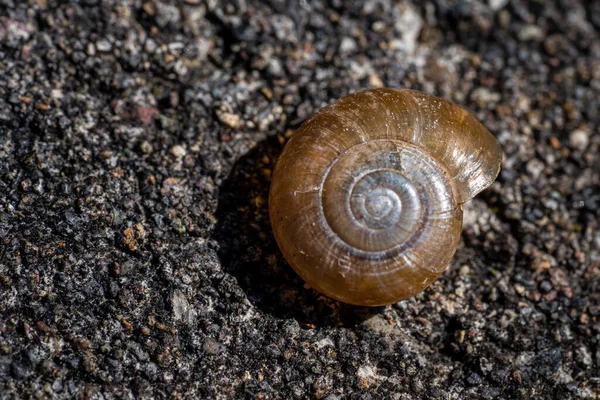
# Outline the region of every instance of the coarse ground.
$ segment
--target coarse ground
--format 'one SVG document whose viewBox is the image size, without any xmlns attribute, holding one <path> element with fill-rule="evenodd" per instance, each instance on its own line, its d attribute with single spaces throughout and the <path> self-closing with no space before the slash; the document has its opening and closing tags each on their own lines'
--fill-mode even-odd
<svg viewBox="0 0 600 400">
<path fill-rule="evenodd" d="M 0 0 L 0 399 L 236 398 L 277 399 L 496 399 L 598 399 L 600 395 L 600 6 L 599 0 L 450 0 L 422 1 L 358 0 Z M 466 206 L 463 238 L 449 270 L 421 295 L 389 307 L 368 309 L 339 304 L 307 288 L 281 256 L 271 232 L 267 210 L 268 180 L 284 142 L 306 117 L 333 100 L 356 90 L 381 86 L 413 88 L 452 100 L 474 113 L 498 138 L 504 150 L 503 170 L 495 184 Z"/>
</svg>

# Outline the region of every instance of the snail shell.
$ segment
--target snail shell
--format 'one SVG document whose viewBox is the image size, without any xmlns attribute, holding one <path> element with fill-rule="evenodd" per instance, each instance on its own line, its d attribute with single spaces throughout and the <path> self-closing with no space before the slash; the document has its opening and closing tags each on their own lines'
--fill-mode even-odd
<svg viewBox="0 0 600 400">
<path fill-rule="evenodd" d="M 457 248 L 462 226 L 462 204 L 490 185 L 499 173 L 502 155 L 498 141 L 472 115 L 453 103 L 414 90 L 376 89 L 351 94 L 324 108 L 301 126 L 286 145 L 273 172 L 269 201 L 269 213 L 276 240 L 285 258 L 297 273 L 313 288 L 335 299 L 352 304 L 372 306 L 390 304 L 415 295 L 435 280 L 447 267 Z"/>
</svg>

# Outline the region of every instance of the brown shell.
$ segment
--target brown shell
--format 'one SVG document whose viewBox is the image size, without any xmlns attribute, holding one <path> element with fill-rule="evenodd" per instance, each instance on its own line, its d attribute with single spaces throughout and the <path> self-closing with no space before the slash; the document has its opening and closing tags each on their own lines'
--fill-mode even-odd
<svg viewBox="0 0 600 400">
<path fill-rule="evenodd" d="M 270 217 L 276 239 L 285 258 L 299 275 L 313 288 L 335 299 L 352 304 L 374 306 L 394 303 L 412 296 L 423 290 L 446 269 L 456 250 L 462 227 L 462 204 L 490 185 L 499 173 L 502 155 L 498 141 L 473 116 L 455 104 L 417 91 L 394 89 L 376 89 L 351 94 L 324 108 L 302 125 L 289 141 L 279 159 L 273 174 L 269 202 Z"/>
</svg>

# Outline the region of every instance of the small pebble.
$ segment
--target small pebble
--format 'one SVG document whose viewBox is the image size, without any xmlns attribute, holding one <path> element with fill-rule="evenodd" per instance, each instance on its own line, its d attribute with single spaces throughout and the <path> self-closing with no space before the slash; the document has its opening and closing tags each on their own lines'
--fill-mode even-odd
<svg viewBox="0 0 600 400">
<path fill-rule="evenodd" d="M 535 179 L 539 178 L 545 167 L 544 163 L 538 159 L 534 158 L 527 162 L 526 167 L 526 169 L 529 175 L 534 179 Z"/>
<path fill-rule="evenodd" d="M 182 146 L 180 145 L 176 145 L 171 148 L 171 154 L 177 158 L 179 158 L 184 157 L 187 153 L 186 149 Z"/>
<path fill-rule="evenodd" d="M 140 145 L 140 149 L 143 153 L 148 154 L 152 153 L 153 149 L 152 145 L 147 141 L 143 141 Z"/>
<path fill-rule="evenodd" d="M 519 33 L 519 39 L 523 41 L 538 41 L 544 38 L 544 32 L 539 26 L 533 25 L 525 25 Z"/>
<path fill-rule="evenodd" d="M 488 4 L 489 6 L 493 11 L 497 11 L 503 8 L 508 4 L 510 0 L 488 0 Z"/>
<path fill-rule="evenodd" d="M 571 132 L 569 136 L 569 143 L 571 147 L 577 150 L 581 151 L 585 150 L 588 146 L 589 142 L 589 135 L 587 131 L 582 129 L 578 129 Z"/>
<path fill-rule="evenodd" d="M 240 127 L 240 119 L 239 115 L 227 112 L 224 112 L 218 115 L 218 116 L 221 122 L 226 125 L 232 128 L 236 129 Z"/>
</svg>

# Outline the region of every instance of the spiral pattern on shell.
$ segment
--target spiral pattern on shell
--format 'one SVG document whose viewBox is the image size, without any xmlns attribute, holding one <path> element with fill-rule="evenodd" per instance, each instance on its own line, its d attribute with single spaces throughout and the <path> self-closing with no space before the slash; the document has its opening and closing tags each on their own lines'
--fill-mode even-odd
<svg viewBox="0 0 600 400">
<path fill-rule="evenodd" d="M 349 95 L 326 107 L 302 125 L 286 145 L 273 174 L 269 202 L 270 215 L 276 239 L 286 259 L 300 276 L 315 289 L 331 297 L 348 303 L 371 306 L 389 304 L 415 295 L 431 283 L 446 269 L 454 254 L 460 238 L 462 223 L 462 204 L 493 182 L 500 169 L 501 149 L 493 136 L 467 112 L 452 103 L 412 90 L 376 89 Z"/>
</svg>

